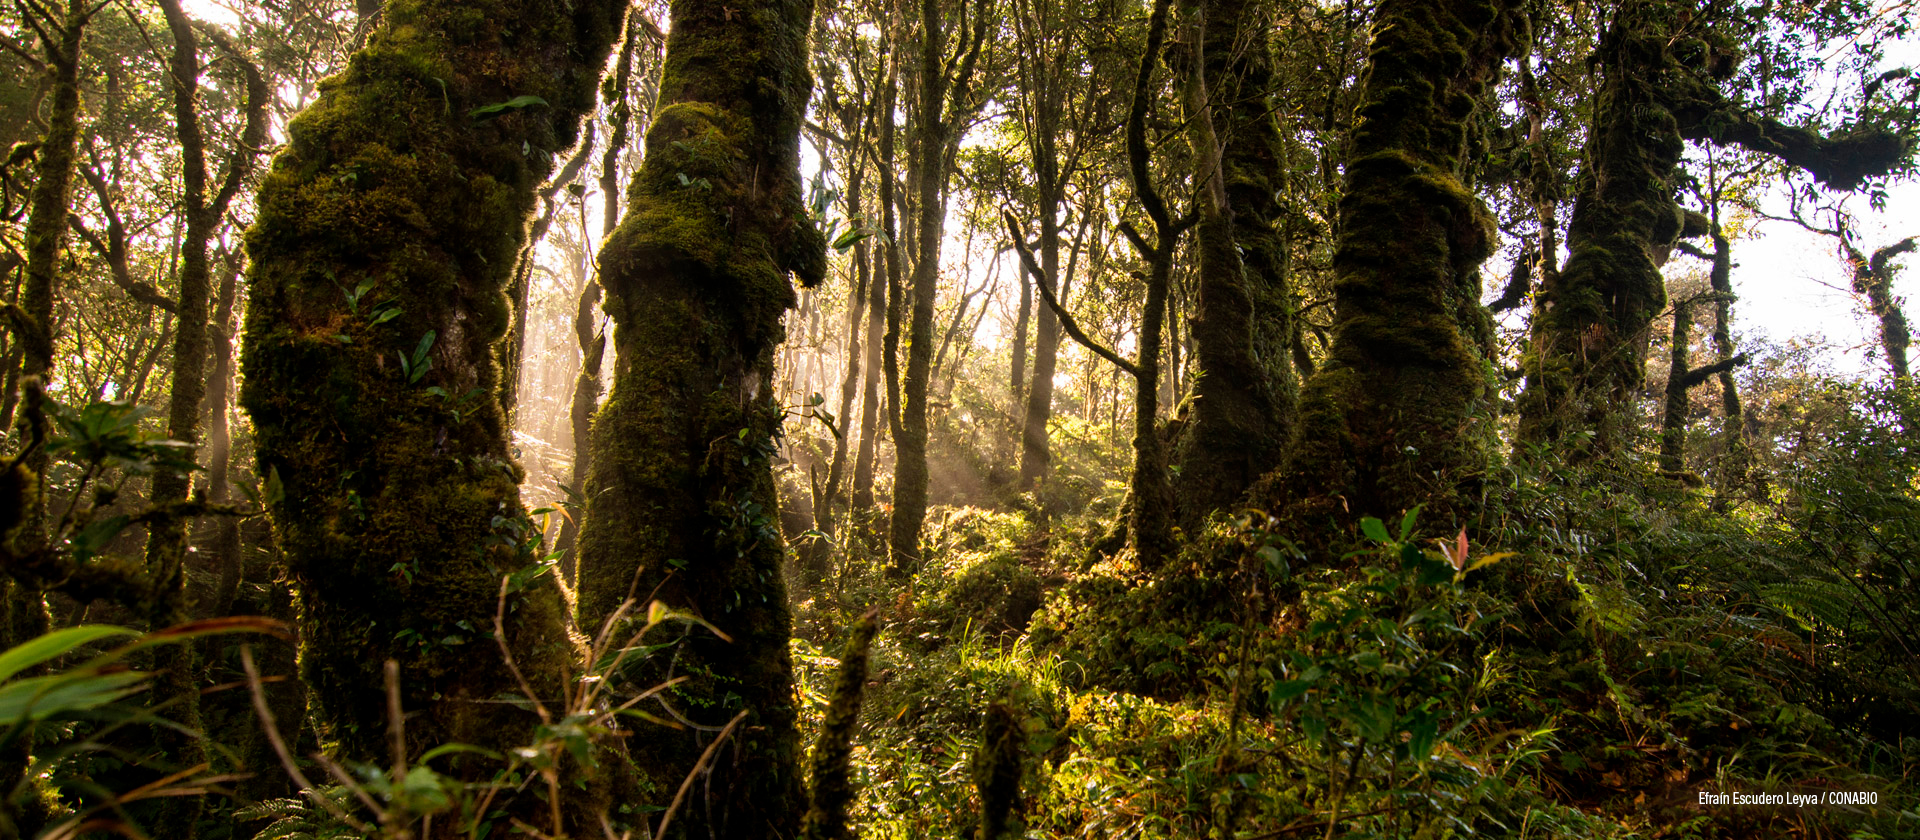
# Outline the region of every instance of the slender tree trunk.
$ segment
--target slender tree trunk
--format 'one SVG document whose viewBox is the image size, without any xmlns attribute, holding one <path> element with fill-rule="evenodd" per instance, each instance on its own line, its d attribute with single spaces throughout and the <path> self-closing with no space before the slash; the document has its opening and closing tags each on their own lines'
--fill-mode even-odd
<svg viewBox="0 0 1920 840">
<path fill-rule="evenodd" d="M 1692 301 L 1674 303 L 1671 337 L 1669 374 L 1664 393 L 1659 468 L 1664 473 L 1677 479 L 1684 471 L 1686 412 L 1688 405 L 1688 378 L 1692 320 Z"/>
<path fill-rule="evenodd" d="M 909 574 L 920 567 L 920 535 L 926 512 L 929 480 L 926 449 L 928 440 L 928 387 L 935 340 L 933 323 L 938 278 L 940 238 L 944 228 L 943 187 L 945 134 L 942 122 L 950 80 L 941 65 L 947 37 L 938 0 L 922 0 L 920 17 L 921 29 L 918 108 L 913 123 L 913 206 L 917 213 L 914 268 L 910 282 L 911 308 L 907 329 L 907 357 L 902 379 L 900 433 L 895 441 L 895 485 L 890 530 L 890 567 L 895 574 Z"/>
<path fill-rule="evenodd" d="M 1910 329 L 1899 301 L 1893 295 L 1892 288 L 1897 269 L 1893 264 L 1893 259 L 1915 250 L 1917 237 L 1911 237 L 1876 250 L 1868 257 L 1848 242 L 1845 246 L 1853 272 L 1853 289 L 1867 299 L 1869 310 L 1876 320 L 1884 354 L 1894 382 L 1902 386 L 1910 380 L 1908 350 L 1911 339 Z"/>
<path fill-rule="evenodd" d="M 197 107 L 200 67 L 198 39 L 178 0 L 160 0 L 175 43 L 169 65 L 177 136 L 181 145 L 185 231 L 180 244 L 181 256 L 167 418 L 168 437 L 189 445 L 197 445 L 201 413 L 207 390 L 207 367 L 212 286 L 210 246 L 230 202 L 250 170 L 265 138 L 268 86 L 256 67 L 236 52 L 248 78 L 246 125 L 217 185 L 210 184 L 205 145 Z M 160 627 L 186 618 L 183 601 L 187 527 L 185 518 L 169 518 L 152 526 L 146 557 L 158 586 L 148 618 Z M 154 475 L 151 502 L 161 505 L 186 501 L 190 487 L 189 473 L 163 469 Z"/>
<path fill-rule="evenodd" d="M 582 493 L 590 472 L 593 450 L 590 444 L 592 418 L 599 405 L 606 339 L 598 324 L 598 309 L 603 291 L 598 275 L 584 278 L 576 304 L 573 329 L 581 360 L 568 406 L 574 453 L 567 489 L 575 494 Z M 609 112 L 610 136 L 601 161 L 599 186 L 604 208 L 602 219 L 602 240 L 614 233 L 619 223 L 621 186 L 619 171 L 621 157 L 625 154 L 633 114 L 628 99 L 635 49 L 643 33 L 637 9 L 628 11 L 625 36 L 614 74 L 602 85 L 602 99 Z M 562 553 L 562 573 L 570 582 L 578 580 L 576 545 L 585 509 L 584 498 L 575 498 L 573 515 L 564 518 L 554 547 Z"/>
<path fill-rule="evenodd" d="M 1717 374 L 1722 406 L 1722 432 L 1724 453 L 1716 487 L 1714 505 L 1721 510 L 1740 489 L 1748 487 L 1752 466 L 1752 452 L 1745 421 L 1744 409 L 1733 367 L 1729 365 Z M 1735 355 L 1731 329 L 1732 319 L 1731 307 L 1736 299 L 1731 284 L 1731 247 L 1721 228 L 1717 193 L 1712 205 L 1711 234 L 1714 248 L 1709 282 L 1716 298 L 1713 340 L 1718 363 L 1728 363 Z"/>
<path fill-rule="evenodd" d="M 880 384 L 885 373 L 882 369 L 883 344 L 885 340 L 890 285 L 881 284 L 889 277 L 882 260 L 891 263 L 884 253 L 892 244 L 884 242 L 870 254 L 872 267 L 869 286 L 864 367 L 865 371 L 858 445 L 853 478 L 852 508 L 865 511 L 874 507 L 873 491 L 877 443 L 880 427 Z M 883 183 L 891 177 L 884 169 L 878 174 Z M 883 184 L 883 205 L 890 198 Z M 890 209 L 882 211 L 890 215 Z"/>
<path fill-rule="evenodd" d="M 726 6 L 701 0 L 675 0 L 665 56 L 659 110 L 647 136 L 647 155 L 628 192 L 629 211 L 601 252 L 602 279 L 617 332 L 613 392 L 593 422 L 587 515 L 580 538 L 579 610 L 584 625 L 598 627 L 629 597 L 651 597 L 704 618 L 732 641 L 696 629 L 674 649 L 640 664 L 643 685 L 676 675 L 691 676 L 666 699 L 698 728 L 648 734 L 638 764 L 659 791 L 673 791 L 694 768 L 717 728 L 744 714 L 720 760 L 705 767 L 698 796 L 674 823 L 682 837 L 760 838 L 793 836 L 805 804 L 799 783 L 795 700 L 788 649 L 790 626 L 772 468 L 782 412 L 775 395 L 774 354 L 783 338 L 782 315 L 796 303 L 790 275 L 811 288 L 825 277 L 824 246 L 816 229 L 804 223 L 798 135 L 812 82 L 806 72 L 811 0 L 759 0 Z"/>
<path fill-rule="evenodd" d="M 204 409 L 207 425 L 208 501 L 219 504 L 232 501 L 231 470 L 232 432 L 229 418 L 233 385 L 235 338 L 234 316 L 237 304 L 240 269 L 238 254 L 229 254 L 210 333 L 213 367 Z M 207 614 L 213 616 L 229 615 L 236 597 L 243 570 L 240 522 L 237 517 L 220 517 L 213 521 L 214 534 L 208 545 L 208 552 L 219 575 Z"/>
<path fill-rule="evenodd" d="M 1020 295 L 1010 355 L 1009 398 L 1007 410 L 1011 431 L 1016 434 L 1023 434 L 1023 398 L 1026 386 L 1026 371 L 1029 352 L 1028 339 L 1031 328 L 1034 277 L 1025 268 L 1023 263 L 1018 273 Z"/>
<path fill-rule="evenodd" d="M 68 0 L 63 20 L 43 20 L 51 39 L 44 43 L 50 103 L 46 131 L 40 142 L 25 234 L 24 285 L 9 312 L 20 358 L 20 379 L 10 385 L 24 386 L 28 379 L 43 388 L 52 372 L 54 357 L 53 313 L 58 284 L 59 262 L 65 239 L 77 142 L 80 99 L 78 73 L 82 41 L 91 11 L 85 0 Z M 0 589 L 0 608 L 6 618 L 0 643 L 13 646 L 44 632 L 50 623 L 44 593 L 28 575 L 14 574 L 15 581 Z M 0 801 L 0 828 L 12 828 L 23 836 L 35 836 L 53 815 L 38 796 L 17 804 L 9 797 Z M 0 755 L 0 790 L 12 791 L 16 785 L 38 786 L 28 774 L 32 764 L 33 738 L 24 735 Z M 21 506 L 21 543 L 34 546 L 44 542 L 45 485 L 36 481 L 32 497 Z M 52 431 L 45 413 L 30 405 L 20 419 L 23 440 L 44 440 Z M 42 447 L 24 465 L 34 476 L 45 476 L 48 460 Z"/>
<path fill-rule="evenodd" d="M 1173 256 L 1180 235 L 1195 219 L 1175 220 L 1151 180 L 1145 123 L 1152 95 L 1150 83 L 1167 31 L 1170 0 L 1157 0 L 1150 18 L 1145 50 L 1139 66 L 1125 132 L 1130 181 L 1135 195 L 1155 227 L 1151 244 L 1126 225 L 1123 230 L 1149 266 L 1139 334 L 1139 350 L 1132 372 L 1136 381 L 1133 448 L 1134 460 L 1130 488 L 1129 532 L 1139 565 L 1150 570 L 1160 567 L 1174 551 L 1172 529 L 1176 511 L 1164 442 L 1157 427 L 1158 395 L 1164 324 L 1168 308 Z"/>
<path fill-rule="evenodd" d="M 1061 333 L 1058 317 L 1050 307 L 1041 306 L 1036 314 L 1031 384 L 1027 388 L 1021 437 L 1022 447 L 1020 486 L 1024 489 L 1036 489 L 1049 472 L 1052 461 L 1048 432 L 1052 411 L 1054 384 Z M 1043 195 L 1040 201 L 1039 260 L 1040 273 L 1034 277 L 1034 283 L 1053 289 L 1058 289 L 1060 262 L 1060 226 L 1057 214 L 1061 188 L 1049 178 L 1043 186 Z M 1059 290 L 1060 296 L 1064 299 L 1064 290 Z"/>
<path fill-rule="evenodd" d="M 50 81 L 50 105 L 46 130 L 37 153 L 36 178 L 30 200 L 30 210 L 25 233 L 26 254 L 25 283 L 20 294 L 18 308 L 12 311 L 13 325 L 22 348 L 21 376 L 33 378 L 45 384 L 53 369 L 54 354 L 53 315 L 60 256 L 64 246 L 77 143 L 80 100 L 78 77 L 81 43 L 90 13 L 88 4 L 79 0 L 69 0 L 64 20 L 45 22 L 55 40 L 45 44 Z M 45 459 L 43 455 L 29 465 L 37 473 L 44 473 Z M 40 418 L 42 437 L 50 431 L 49 421 Z"/>
<path fill-rule="evenodd" d="M 576 0 L 569 4 L 495 4 L 484 14 L 454 0 L 418 0 L 390 5 L 367 45 L 290 126 L 290 141 L 260 189 L 257 221 L 247 238 L 252 267 L 244 347 L 242 403 L 251 414 L 278 541 L 300 592 L 302 667 L 325 736 L 347 760 L 384 762 L 389 755 L 383 661 L 399 661 L 407 735 L 415 746 L 456 742 L 502 751 L 524 745 L 538 718 L 514 705 L 490 702 L 506 692 L 559 699 L 569 671 L 585 664 L 568 628 L 561 591 L 544 575 L 506 596 L 504 645 L 518 664 L 524 685 L 491 648 L 503 577 L 536 568 L 539 545 L 520 502 L 505 418 L 497 399 L 499 345 L 511 321 L 506 292 L 539 186 L 550 173 L 555 153 L 573 146 L 625 6 L 609 0 Z M 566 790 L 569 833 L 599 833 L 600 793 Z M 546 826 L 545 806 L 522 796 L 513 813 Z M 545 106 L 506 107 L 518 97 L 539 97 Z"/>
</svg>

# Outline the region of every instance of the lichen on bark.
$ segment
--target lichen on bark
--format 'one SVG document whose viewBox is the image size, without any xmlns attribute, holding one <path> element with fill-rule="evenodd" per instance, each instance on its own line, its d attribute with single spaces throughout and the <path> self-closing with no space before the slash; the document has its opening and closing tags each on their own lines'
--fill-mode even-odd
<svg viewBox="0 0 1920 840">
<path fill-rule="evenodd" d="M 804 213 L 798 165 L 798 135 L 811 84 L 806 62 L 811 0 L 765 0 L 728 7 L 694 0 L 673 3 L 656 119 L 646 136 L 648 155 L 628 188 L 628 215 L 603 247 L 600 262 L 616 352 L 612 392 L 593 423 L 587 510 L 579 545 L 579 610 L 583 625 L 598 627 L 631 593 L 695 613 L 731 636 L 731 642 L 697 631 L 629 676 L 648 686 L 670 675 L 692 677 L 667 695 L 676 712 L 699 726 L 719 727 L 744 709 L 749 715 L 674 824 L 686 836 L 755 838 L 794 835 L 803 808 L 789 645 L 790 626 L 770 460 L 783 418 L 772 392 L 773 352 L 784 336 L 780 317 L 794 302 L 792 276 L 811 286 L 824 278 L 824 244 Z M 673 791 L 694 768 L 712 731 L 651 732 L 636 753 L 642 769 L 658 789 Z"/>
<path fill-rule="evenodd" d="M 576 136 L 624 7 L 608 0 L 552 4 L 413 0 L 388 3 L 381 27 L 290 127 L 289 142 L 260 187 L 257 221 L 246 237 L 253 268 L 245 331 L 243 404 L 253 419 L 276 535 L 300 592 L 301 662 L 327 739 L 349 760 L 383 760 L 387 755 L 382 661 L 400 661 L 408 735 L 417 744 L 460 742 L 501 750 L 530 737 L 534 716 L 495 698 L 520 691 L 490 637 L 503 576 L 532 563 L 503 414 L 496 399 L 499 343 L 510 321 L 506 291 L 537 186 Z M 580 662 L 558 590 L 544 577 L 506 601 L 507 645 L 539 695 L 558 698 L 565 669 Z"/>
</svg>

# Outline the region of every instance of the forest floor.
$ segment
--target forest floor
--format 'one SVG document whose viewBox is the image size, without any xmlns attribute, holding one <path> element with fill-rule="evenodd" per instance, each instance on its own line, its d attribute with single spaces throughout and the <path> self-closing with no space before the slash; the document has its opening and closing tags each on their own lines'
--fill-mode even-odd
<svg viewBox="0 0 1920 840">
<path fill-rule="evenodd" d="M 1814 687 L 1861 662 L 1819 662 L 1803 631 L 1742 600 L 1714 571 L 1737 527 L 1707 534 L 1663 512 L 1666 502 L 1600 505 L 1588 500 L 1578 516 L 1534 515 L 1529 526 L 1501 523 L 1506 544 L 1486 548 L 1421 532 L 1418 521 L 1367 522 L 1353 552 L 1333 562 L 1304 557 L 1250 516 L 1212 523 L 1169 568 L 1144 573 L 1121 555 L 1092 553 L 1102 520 L 947 507 L 929 515 L 928 558 L 908 589 L 888 581 L 857 538 L 838 552 L 837 575 L 816 584 L 797 580 L 794 657 L 810 730 L 824 713 L 846 627 L 875 605 L 886 615 L 872 661 L 855 759 L 856 827 L 863 838 L 973 837 L 981 817 L 980 784 L 995 772 L 981 734 L 984 712 L 996 704 L 1018 719 L 1022 781 L 1014 816 L 1028 838 L 1538 837 L 1549 838 L 1920 837 L 1914 776 L 1920 751 L 1899 717 L 1847 716 L 1848 699 Z M 1741 796 L 1778 796 L 1784 804 L 1752 804 Z M 1553 498 L 1509 499 L 1546 510 Z"/>
</svg>

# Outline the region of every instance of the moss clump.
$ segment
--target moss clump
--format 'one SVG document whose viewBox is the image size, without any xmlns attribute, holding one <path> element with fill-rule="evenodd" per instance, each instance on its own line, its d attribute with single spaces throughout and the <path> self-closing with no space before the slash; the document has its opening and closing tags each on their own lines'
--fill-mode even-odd
<svg viewBox="0 0 1920 840">
<path fill-rule="evenodd" d="M 1041 605 L 1044 579 L 1020 541 L 1030 526 L 1020 514 L 997 514 L 973 508 L 957 508 L 937 518 L 926 540 L 931 549 L 915 580 L 914 612 L 904 628 L 916 644 L 932 648 L 975 634 L 1001 639 L 1020 635 Z"/>
</svg>

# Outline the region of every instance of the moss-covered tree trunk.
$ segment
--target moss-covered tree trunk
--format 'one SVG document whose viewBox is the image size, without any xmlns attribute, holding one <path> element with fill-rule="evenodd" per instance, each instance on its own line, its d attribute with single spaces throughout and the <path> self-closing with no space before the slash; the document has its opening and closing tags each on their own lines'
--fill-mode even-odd
<svg viewBox="0 0 1920 840">
<path fill-rule="evenodd" d="M 1157 0 L 1149 19 L 1145 50 L 1139 63 L 1124 132 L 1130 184 L 1135 197 L 1153 224 L 1153 239 L 1149 241 L 1123 221 L 1122 230 L 1148 266 L 1137 356 L 1131 371 L 1135 379 L 1133 462 L 1129 496 L 1129 536 L 1141 567 L 1158 568 L 1174 551 L 1172 531 L 1176 505 L 1169 477 L 1166 447 L 1157 424 L 1162 349 L 1174 251 L 1183 232 L 1195 222 L 1192 216 L 1177 221 L 1152 181 L 1146 125 L 1153 95 L 1150 83 L 1166 37 L 1170 0 Z"/>
<path fill-rule="evenodd" d="M 1683 231 L 1685 215 L 1674 199 L 1673 173 L 1684 147 L 1678 123 L 1660 86 L 1669 63 L 1666 29 L 1659 21 L 1655 2 L 1627 0 L 1596 53 L 1603 75 L 1567 240 L 1569 258 L 1560 273 L 1544 277 L 1532 322 L 1532 342 L 1525 364 L 1527 387 L 1522 399 L 1521 438 L 1529 442 L 1568 442 L 1568 451 L 1603 453 L 1618 450 L 1632 435 L 1634 395 L 1643 379 L 1651 321 L 1666 303 L 1660 268 Z M 1581 433 L 1591 433 L 1590 443 L 1569 439 Z"/>
<path fill-rule="evenodd" d="M 1908 351 L 1912 335 L 1900 301 L 1893 293 L 1892 288 L 1898 268 L 1894 263 L 1895 259 L 1915 250 L 1917 237 L 1910 237 L 1876 250 L 1870 255 L 1863 253 L 1843 236 L 1842 240 L 1853 275 L 1852 285 L 1855 292 L 1865 297 L 1870 312 L 1876 319 L 1883 353 L 1895 384 L 1905 385 L 1910 379 Z"/>
<path fill-rule="evenodd" d="M 1190 525 L 1209 512 L 1229 506 L 1282 459 L 1297 389 L 1283 342 L 1272 337 L 1291 333 L 1290 323 L 1262 324 L 1255 313 L 1275 320 L 1288 318 L 1284 241 L 1275 229 L 1281 140 L 1266 93 L 1271 80 L 1262 8 L 1249 0 L 1213 0 L 1189 10 L 1194 54 L 1186 81 L 1189 136 L 1202 185 L 1196 230 L 1198 265 L 1195 306 L 1190 333 L 1194 346 L 1194 400 L 1191 419 L 1177 451 L 1180 518 Z M 1256 299 L 1281 305 L 1256 308 Z"/>
<path fill-rule="evenodd" d="M 82 43 L 93 7 L 84 0 L 68 0 L 63 18 L 43 20 L 48 93 L 47 125 L 39 145 L 25 233 L 26 252 L 16 304 L 7 308 L 13 340 L 19 354 L 19 377 L 8 383 L 9 413 L 19 387 L 42 387 L 52 372 L 54 359 L 53 317 L 60 262 L 65 242 L 80 109 L 79 68 Z M 54 816 L 31 775 L 33 739 L 28 732 L 0 752 L 0 791 L 21 791 L 23 796 L 0 799 L 0 828 L 28 836 L 36 835 Z M 0 584 L 0 643 L 11 648 L 48 630 L 50 617 L 39 574 L 7 567 L 12 579 Z M 35 549 L 44 543 L 45 484 L 37 480 L 24 487 L 30 498 L 13 502 L 19 507 L 6 511 L 0 539 L 14 539 L 4 553 Z M 49 419 L 28 394 L 27 410 L 20 414 L 20 441 L 43 439 L 51 432 Z M 44 447 L 24 465 L 36 476 L 45 475 L 47 460 Z"/>
<path fill-rule="evenodd" d="M 1304 387 L 1290 459 L 1292 502 L 1300 514 L 1338 516 L 1389 515 L 1422 503 L 1450 514 L 1485 465 L 1491 441 L 1486 347 L 1491 329 L 1480 299 L 1479 265 L 1493 251 L 1493 224 L 1483 205 L 1461 183 L 1469 122 L 1487 98 L 1502 63 L 1524 38 L 1525 22 L 1518 3 L 1465 0 L 1383 0 L 1378 10 L 1357 125 L 1351 141 L 1334 261 L 1336 311 L 1329 357 Z"/>
<path fill-rule="evenodd" d="M 628 192 L 628 213 L 599 256 L 617 353 L 612 392 L 593 422 L 587 512 L 581 535 L 579 611 L 584 625 L 597 627 L 632 593 L 694 612 L 732 637 L 729 643 L 701 630 L 655 658 L 649 677 L 691 676 L 667 698 L 680 714 L 699 727 L 721 727 L 740 712 L 748 714 L 674 822 L 690 837 L 758 838 L 792 836 L 802 809 L 793 687 L 788 649 L 790 628 L 771 466 L 783 415 L 773 396 L 773 352 L 784 337 L 781 316 L 796 301 L 791 276 L 810 286 L 824 278 L 824 245 L 805 217 L 798 165 L 798 136 L 811 85 L 807 61 L 811 0 L 761 0 L 729 4 L 676 0 L 666 49 L 657 116 L 647 135 L 647 155 Z M 633 747 L 657 790 L 670 797 L 715 736 L 710 728 L 650 732 Z"/>
<path fill-rule="evenodd" d="M 957 140 L 969 93 L 969 83 L 985 37 L 987 15 L 983 7 L 972 10 L 973 31 L 955 40 L 945 22 L 939 0 L 921 0 L 918 84 L 910 146 L 914 219 L 914 259 L 908 294 L 912 304 L 907 324 L 907 360 L 901 377 L 900 428 L 895 438 L 895 476 L 893 510 L 889 524 L 890 568 L 897 574 L 916 571 L 921 561 L 920 538 L 928 504 L 929 476 L 926 451 L 929 433 L 929 399 L 936 338 L 933 320 L 938 287 L 940 245 L 945 221 L 944 187 L 951 168 L 949 146 Z M 949 41 L 957 45 L 953 57 L 946 54 Z"/>
<path fill-rule="evenodd" d="M 1714 506 L 1722 510 L 1736 493 L 1747 487 L 1752 464 L 1752 450 L 1748 436 L 1742 399 L 1732 366 L 1717 373 L 1722 411 L 1722 458 L 1716 473 Z M 1731 245 L 1720 225 L 1717 193 L 1713 200 L 1710 232 L 1714 248 L 1709 282 L 1716 296 L 1714 329 L 1712 336 L 1718 360 L 1725 361 L 1735 357 L 1732 334 L 1732 305 L 1736 299 L 1731 284 Z"/>
<path fill-rule="evenodd" d="M 256 224 L 246 238 L 253 268 L 245 331 L 243 404 L 252 417 L 278 541 L 300 592 L 301 663 L 327 737 L 351 760 L 383 760 L 388 754 L 382 661 L 400 662 L 408 735 L 416 745 L 460 742 L 502 750 L 528 741 L 536 717 L 495 697 L 522 691 L 490 638 L 503 578 L 536 560 L 497 394 L 499 345 L 510 324 L 507 289 L 538 187 L 576 137 L 625 6 L 608 0 L 576 0 L 567 4 L 433 0 L 392 0 L 366 45 L 290 126 L 288 145 L 261 186 Z M 543 576 L 507 598 L 506 643 L 537 695 L 557 699 L 580 651 L 568 634 L 561 593 Z"/>
<path fill-rule="evenodd" d="M 1533 320 L 1519 430 L 1522 442 L 1559 444 L 1565 458 L 1603 457 L 1626 448 L 1638 430 L 1634 397 L 1644 378 L 1650 323 L 1666 303 L 1660 268 L 1681 236 L 1708 234 L 1706 220 L 1685 214 L 1674 199 L 1675 173 L 1687 139 L 1738 145 L 1782 159 L 1836 189 L 1853 189 L 1869 177 L 1883 174 L 1909 153 L 1904 141 L 1888 130 L 1852 129 L 1830 137 L 1753 114 L 1723 94 L 1724 66 L 1713 57 L 1735 53 L 1707 16 L 1688 5 L 1652 0 L 1623 0 L 1595 54 L 1602 75 L 1572 217 L 1566 234 L 1569 259 L 1561 272 L 1543 279 Z"/>
<path fill-rule="evenodd" d="M 599 306 L 603 292 L 599 276 L 584 277 L 576 301 L 573 328 L 581 361 L 571 393 L 568 415 L 574 453 L 567 488 L 579 499 L 590 471 L 592 458 L 591 425 L 602 391 L 602 376 L 607 339 L 599 324 Z M 611 129 L 601 161 L 599 184 L 603 205 L 601 238 L 611 236 L 619 224 L 621 187 L 620 168 L 635 115 L 628 100 L 636 49 L 643 32 L 638 12 L 630 14 L 615 71 L 602 85 L 602 99 Z M 570 582 L 577 580 L 578 569 L 576 548 L 582 511 L 564 519 L 554 547 L 562 553 L 562 572 Z M 658 60 L 654 60 L 649 73 L 657 69 Z M 650 109 L 639 115 L 644 119 L 650 115 Z"/>
<path fill-rule="evenodd" d="M 167 411 L 167 433 L 171 439 L 195 446 L 198 442 L 202 406 L 208 389 L 207 369 L 212 298 L 211 244 L 229 204 L 249 172 L 265 138 L 268 86 L 257 68 L 235 50 L 228 50 L 241 63 L 247 82 L 245 126 L 224 166 L 218 185 L 210 183 L 206 146 L 197 103 L 201 65 L 196 32 L 178 0 L 162 0 L 161 5 L 175 43 L 169 66 L 176 134 L 181 146 L 184 232 L 179 244 L 179 292 L 174 302 L 178 325 L 175 329 Z M 160 591 L 155 592 L 149 618 L 159 625 L 185 620 L 184 589 L 187 520 L 174 518 L 152 526 L 146 557 Z M 185 471 L 162 470 L 153 477 L 151 500 L 157 504 L 185 501 L 191 479 Z"/>
</svg>

